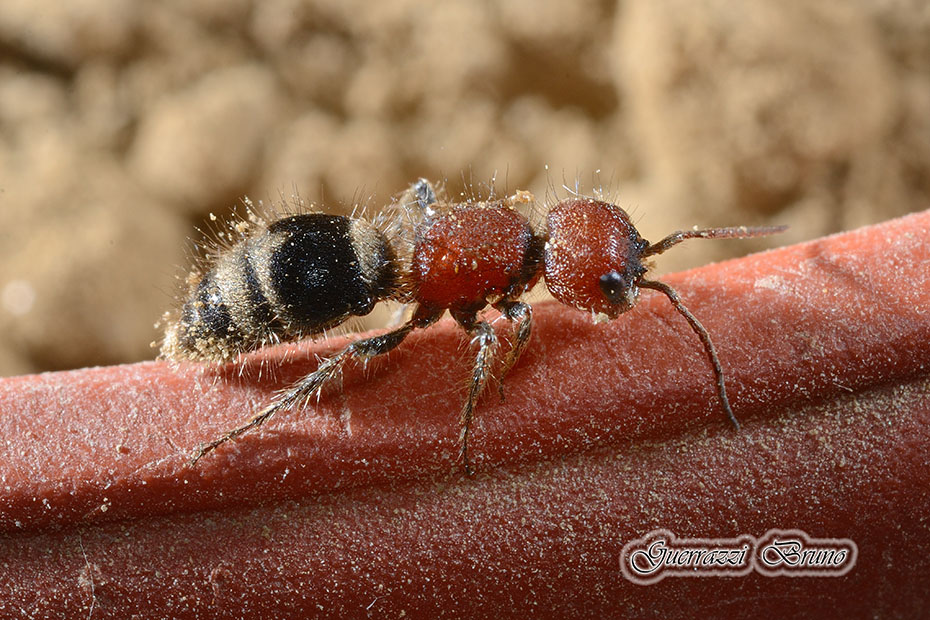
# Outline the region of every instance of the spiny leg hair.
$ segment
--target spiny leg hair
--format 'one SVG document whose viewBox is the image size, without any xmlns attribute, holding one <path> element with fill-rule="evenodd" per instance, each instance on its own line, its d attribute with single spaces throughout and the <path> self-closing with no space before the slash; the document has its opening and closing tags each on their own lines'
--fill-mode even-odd
<svg viewBox="0 0 930 620">
<path fill-rule="evenodd" d="M 482 321 L 462 325 L 473 336 L 473 340 L 478 346 L 478 351 L 470 380 L 467 398 L 464 404 L 460 419 L 460 456 L 467 474 L 471 476 L 473 472 L 468 455 L 468 443 L 474 411 L 478 400 L 486 387 L 498 342 L 495 332 L 489 323 Z"/>
<path fill-rule="evenodd" d="M 395 330 L 376 336 L 354 342 L 338 353 L 324 360 L 314 372 L 299 380 L 284 392 L 271 404 L 259 412 L 245 423 L 231 430 L 212 441 L 199 445 L 190 462 L 192 467 L 203 457 L 224 443 L 260 426 L 278 412 L 289 408 L 298 402 L 311 396 L 331 379 L 338 374 L 347 362 L 353 359 L 366 359 L 387 353 L 399 345 L 413 329 L 419 326 L 417 321 L 412 320 Z"/>
<path fill-rule="evenodd" d="M 500 400 L 504 400 L 503 380 L 519 359 L 526 347 L 532 332 L 532 307 L 525 303 L 513 300 L 503 300 L 494 306 L 510 321 L 517 323 L 514 333 L 514 340 L 511 348 L 504 358 L 498 380 L 498 388 Z"/>
</svg>

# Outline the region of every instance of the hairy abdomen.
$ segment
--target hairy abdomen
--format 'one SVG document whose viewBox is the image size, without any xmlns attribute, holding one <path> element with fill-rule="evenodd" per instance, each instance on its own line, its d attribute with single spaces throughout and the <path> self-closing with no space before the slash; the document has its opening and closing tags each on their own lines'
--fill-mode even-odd
<svg viewBox="0 0 930 620">
<path fill-rule="evenodd" d="M 349 317 L 368 314 L 377 302 L 392 296 L 399 285 L 400 276 L 396 271 L 393 249 L 385 236 L 366 220 L 315 213 L 288 217 L 275 221 L 255 234 L 218 253 L 216 259 L 200 278 L 194 282 L 180 311 L 168 320 L 162 354 L 169 358 L 223 361 L 273 342 L 297 340 L 342 323 Z"/>
</svg>

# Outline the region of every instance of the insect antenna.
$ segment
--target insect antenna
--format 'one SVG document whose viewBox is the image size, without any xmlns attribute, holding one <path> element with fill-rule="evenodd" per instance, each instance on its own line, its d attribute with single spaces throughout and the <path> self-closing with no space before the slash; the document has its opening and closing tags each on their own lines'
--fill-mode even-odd
<svg viewBox="0 0 930 620">
<path fill-rule="evenodd" d="M 783 225 L 779 226 L 757 227 L 748 227 L 744 226 L 736 227 L 681 231 L 674 232 L 660 241 L 649 246 L 642 252 L 642 258 L 662 253 L 681 242 L 688 239 L 695 238 L 709 239 L 714 238 L 748 238 L 772 235 L 785 231 L 789 226 Z"/>
<path fill-rule="evenodd" d="M 740 430 L 740 425 L 731 409 L 726 392 L 722 368 L 714 346 L 707 331 L 700 322 L 684 305 L 677 293 L 671 286 L 659 281 L 643 280 L 637 282 L 638 286 L 659 291 L 667 296 L 675 308 L 688 322 L 693 330 L 700 338 L 713 368 L 715 376 L 718 396 L 725 413 L 736 430 Z"/>
</svg>

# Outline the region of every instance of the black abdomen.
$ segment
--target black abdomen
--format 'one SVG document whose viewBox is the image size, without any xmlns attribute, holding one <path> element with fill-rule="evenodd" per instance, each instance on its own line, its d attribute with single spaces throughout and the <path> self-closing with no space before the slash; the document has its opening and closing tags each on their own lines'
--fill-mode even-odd
<svg viewBox="0 0 930 620">
<path fill-rule="evenodd" d="M 304 214 L 277 220 L 258 233 L 237 243 L 219 256 L 211 268 L 192 289 L 176 324 L 167 331 L 162 351 L 167 357 L 179 358 L 229 360 L 241 352 L 253 350 L 270 342 L 296 340 L 342 323 L 349 317 L 368 314 L 377 302 L 391 296 L 397 285 L 393 250 L 383 234 L 365 220 L 322 214 Z"/>
<path fill-rule="evenodd" d="M 301 331 L 318 331 L 343 316 L 369 314 L 376 300 L 377 292 L 363 276 L 356 250 L 352 243 L 350 232 L 351 221 L 345 217 L 312 214 L 292 217 L 275 222 L 269 229 L 269 235 L 284 237 L 284 241 L 271 252 L 268 261 L 269 284 L 275 295 L 279 317 L 294 329 Z"/>
</svg>

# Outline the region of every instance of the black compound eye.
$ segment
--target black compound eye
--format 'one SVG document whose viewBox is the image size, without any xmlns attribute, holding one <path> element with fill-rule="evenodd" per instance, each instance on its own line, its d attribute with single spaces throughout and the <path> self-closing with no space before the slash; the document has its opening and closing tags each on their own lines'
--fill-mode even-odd
<svg viewBox="0 0 930 620">
<path fill-rule="evenodd" d="M 609 301 L 613 303 L 621 303 L 627 296 L 630 284 L 621 274 L 616 271 L 611 271 L 601 276 L 599 280 L 599 285 L 602 291 Z"/>
</svg>

